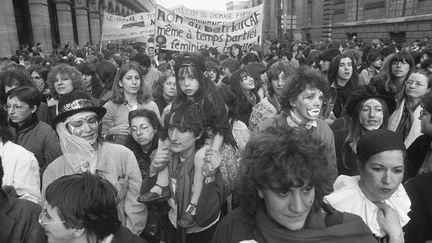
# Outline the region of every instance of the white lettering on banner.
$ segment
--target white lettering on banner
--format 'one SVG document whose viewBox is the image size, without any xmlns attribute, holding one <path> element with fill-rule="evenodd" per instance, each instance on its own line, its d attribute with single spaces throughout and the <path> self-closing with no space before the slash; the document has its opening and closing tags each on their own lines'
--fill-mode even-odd
<svg viewBox="0 0 432 243">
<path fill-rule="evenodd" d="M 262 37 L 263 9 L 263 4 L 256 7 L 239 11 L 214 11 L 192 10 L 182 7 L 171 10 L 166 9 L 161 6 L 157 6 L 155 26 L 156 24 L 156 35 L 161 36 L 163 41 L 156 44 L 162 49 L 178 51 L 192 51 L 208 47 L 214 47 L 223 50 L 235 43 L 240 44 L 243 48 L 247 48 L 254 44 L 260 44 Z"/>
<path fill-rule="evenodd" d="M 103 41 L 125 39 L 140 37 L 147 39 L 154 35 L 155 23 L 155 13 L 141 13 L 124 17 L 110 14 L 104 12 L 104 20 L 103 22 L 101 40 Z"/>
</svg>

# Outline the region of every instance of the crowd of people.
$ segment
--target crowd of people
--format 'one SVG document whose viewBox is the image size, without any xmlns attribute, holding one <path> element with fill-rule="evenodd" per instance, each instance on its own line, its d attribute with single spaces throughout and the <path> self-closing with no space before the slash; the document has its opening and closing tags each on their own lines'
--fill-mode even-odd
<svg viewBox="0 0 432 243">
<path fill-rule="evenodd" d="M 22 48 L 13 57 L 0 59 L 0 242 L 88 242 L 101 243 L 120 242 L 211 243 L 240 242 L 424 242 L 432 239 L 432 200 L 428 188 L 432 178 L 432 41 L 426 38 L 406 45 L 376 39 L 367 44 L 357 40 L 310 43 L 278 41 L 252 45 L 246 50 L 236 43 L 223 51 L 213 47 L 176 53 L 157 50 L 154 45 L 111 45 L 100 49 L 87 45 L 81 49 L 69 44 L 52 54 L 44 54 L 40 45 L 31 49 Z"/>
</svg>

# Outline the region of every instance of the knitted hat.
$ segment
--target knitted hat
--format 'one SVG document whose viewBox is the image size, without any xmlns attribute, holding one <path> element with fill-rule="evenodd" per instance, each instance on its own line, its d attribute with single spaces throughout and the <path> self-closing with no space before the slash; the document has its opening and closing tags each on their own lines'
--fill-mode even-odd
<svg viewBox="0 0 432 243">
<path fill-rule="evenodd" d="M 389 130 L 383 129 L 379 129 L 377 130 L 368 131 L 368 132 L 362 136 L 358 142 L 356 150 L 357 150 L 357 156 L 360 161 L 366 161 L 372 156 L 379 153 L 384 151 L 395 150 L 400 150 L 405 151 L 406 149 L 404 142 L 400 134 Z"/>
<path fill-rule="evenodd" d="M 55 130 L 57 123 L 64 121 L 66 118 L 83 111 L 91 111 L 97 114 L 99 121 L 105 115 L 106 109 L 102 107 L 97 107 L 89 96 L 85 93 L 76 91 L 63 95 L 60 99 L 58 103 L 58 115 L 52 120 L 52 126 Z"/>
</svg>

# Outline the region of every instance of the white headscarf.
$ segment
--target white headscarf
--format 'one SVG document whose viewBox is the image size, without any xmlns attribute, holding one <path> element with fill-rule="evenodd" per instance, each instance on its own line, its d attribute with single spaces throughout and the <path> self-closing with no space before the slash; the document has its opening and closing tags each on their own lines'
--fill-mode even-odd
<svg viewBox="0 0 432 243">
<path fill-rule="evenodd" d="M 77 116 L 71 116 L 66 119 L 65 122 L 59 122 L 56 126 L 56 130 L 59 136 L 60 144 L 62 152 L 65 157 L 67 162 L 75 172 L 79 173 L 91 171 L 89 172 L 94 173 L 96 169 L 97 159 L 97 153 L 88 141 L 80 137 L 73 135 L 67 130 L 66 125 L 69 121 L 73 120 Z M 83 115 L 81 112 L 77 114 Z M 93 114 L 95 112 L 87 112 Z"/>
</svg>

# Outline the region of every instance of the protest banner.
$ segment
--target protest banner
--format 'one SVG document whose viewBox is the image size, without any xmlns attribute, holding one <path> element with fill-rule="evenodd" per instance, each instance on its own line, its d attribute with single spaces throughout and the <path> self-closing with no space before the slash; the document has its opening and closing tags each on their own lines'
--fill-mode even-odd
<svg viewBox="0 0 432 243">
<path fill-rule="evenodd" d="M 175 51 L 194 51 L 201 48 L 216 47 L 220 52 L 235 43 L 240 44 L 244 49 L 248 49 L 252 44 L 260 44 L 262 37 L 263 9 L 263 4 L 253 8 L 241 11 L 220 11 L 192 10 L 184 8 L 177 8 L 173 10 L 167 9 L 159 5 L 157 6 L 155 23 L 156 29 L 155 37 L 158 48 Z M 182 11 L 187 14 L 182 16 Z"/>
<path fill-rule="evenodd" d="M 189 9 L 181 5 L 177 7 L 170 9 L 175 13 L 180 15 L 186 18 L 196 20 L 199 22 L 208 24 L 217 25 L 226 23 L 234 21 L 238 19 L 243 18 L 250 15 L 254 12 L 259 11 L 263 6 L 258 6 L 250 8 L 237 10 L 203 10 Z"/>
<path fill-rule="evenodd" d="M 123 39 L 138 38 L 142 38 L 146 40 L 154 35 L 155 25 L 155 12 L 151 13 L 140 13 L 124 17 L 110 14 L 104 12 L 104 19 L 102 29 L 101 41 L 119 40 Z"/>
</svg>

